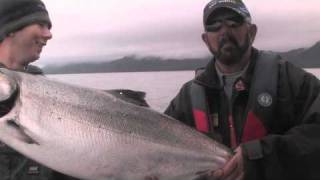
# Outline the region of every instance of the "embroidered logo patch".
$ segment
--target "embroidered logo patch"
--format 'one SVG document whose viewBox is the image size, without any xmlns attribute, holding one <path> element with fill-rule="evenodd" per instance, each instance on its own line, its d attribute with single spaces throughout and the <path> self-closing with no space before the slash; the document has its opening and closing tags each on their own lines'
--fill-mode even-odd
<svg viewBox="0 0 320 180">
<path fill-rule="evenodd" d="M 246 90 L 246 87 L 244 82 L 240 79 L 240 80 L 237 81 L 235 85 L 235 89 L 238 91 L 242 91 Z"/>
<path fill-rule="evenodd" d="M 259 104 L 264 107 L 269 107 L 271 105 L 273 100 L 271 95 L 268 93 L 262 93 L 258 96 L 258 100 L 257 98 Z"/>
</svg>

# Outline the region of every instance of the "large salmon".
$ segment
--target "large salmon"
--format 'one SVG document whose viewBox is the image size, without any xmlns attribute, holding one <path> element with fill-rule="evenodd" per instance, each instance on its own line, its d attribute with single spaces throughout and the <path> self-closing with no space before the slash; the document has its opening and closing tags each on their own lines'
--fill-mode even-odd
<svg viewBox="0 0 320 180">
<path fill-rule="evenodd" d="M 103 91 L 69 85 L 51 80 L 45 77 L 17 72 L 4 69 L 0 69 L 0 140 L 30 158 L 60 172 L 83 179 L 102 180 L 141 180 L 147 177 L 156 177 L 160 180 L 180 179 L 187 180 L 194 179 L 207 172 L 219 168 L 224 165 L 231 155 L 229 149 L 175 120 L 165 115 L 147 108 L 128 103 L 108 93 Z"/>
</svg>

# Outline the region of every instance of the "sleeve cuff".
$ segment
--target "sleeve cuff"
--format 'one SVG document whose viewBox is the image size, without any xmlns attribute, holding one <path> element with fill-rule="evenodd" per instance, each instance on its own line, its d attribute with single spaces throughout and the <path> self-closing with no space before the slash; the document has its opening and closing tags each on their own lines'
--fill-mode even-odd
<svg viewBox="0 0 320 180">
<path fill-rule="evenodd" d="M 251 141 L 246 143 L 242 145 L 243 152 L 247 157 L 250 160 L 255 160 L 263 158 L 263 154 L 261 144 L 259 140 L 253 140 L 255 141 Z"/>
</svg>

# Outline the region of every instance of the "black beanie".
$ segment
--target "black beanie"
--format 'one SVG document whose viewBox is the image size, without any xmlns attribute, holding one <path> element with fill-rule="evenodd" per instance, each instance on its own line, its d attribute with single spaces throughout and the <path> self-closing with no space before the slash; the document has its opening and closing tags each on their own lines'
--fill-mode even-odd
<svg viewBox="0 0 320 180">
<path fill-rule="evenodd" d="M 2 41 L 9 33 L 14 32 L 30 24 L 39 22 L 42 23 L 46 23 L 50 26 L 48 27 L 51 28 L 51 22 L 48 13 L 44 4 L 41 0 L 0 0 L 0 41 Z"/>
</svg>

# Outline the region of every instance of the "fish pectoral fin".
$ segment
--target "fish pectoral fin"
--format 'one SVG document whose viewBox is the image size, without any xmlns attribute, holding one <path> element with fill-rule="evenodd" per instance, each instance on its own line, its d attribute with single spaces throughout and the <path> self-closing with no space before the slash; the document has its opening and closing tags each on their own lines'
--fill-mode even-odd
<svg viewBox="0 0 320 180">
<path fill-rule="evenodd" d="M 23 128 L 13 120 L 8 120 L 7 122 L 6 120 L 6 125 L 9 127 L 10 131 L 9 133 L 11 134 L 17 139 L 25 143 L 30 144 L 38 144 L 39 146 L 39 143 L 34 140 L 24 132 Z"/>
</svg>

